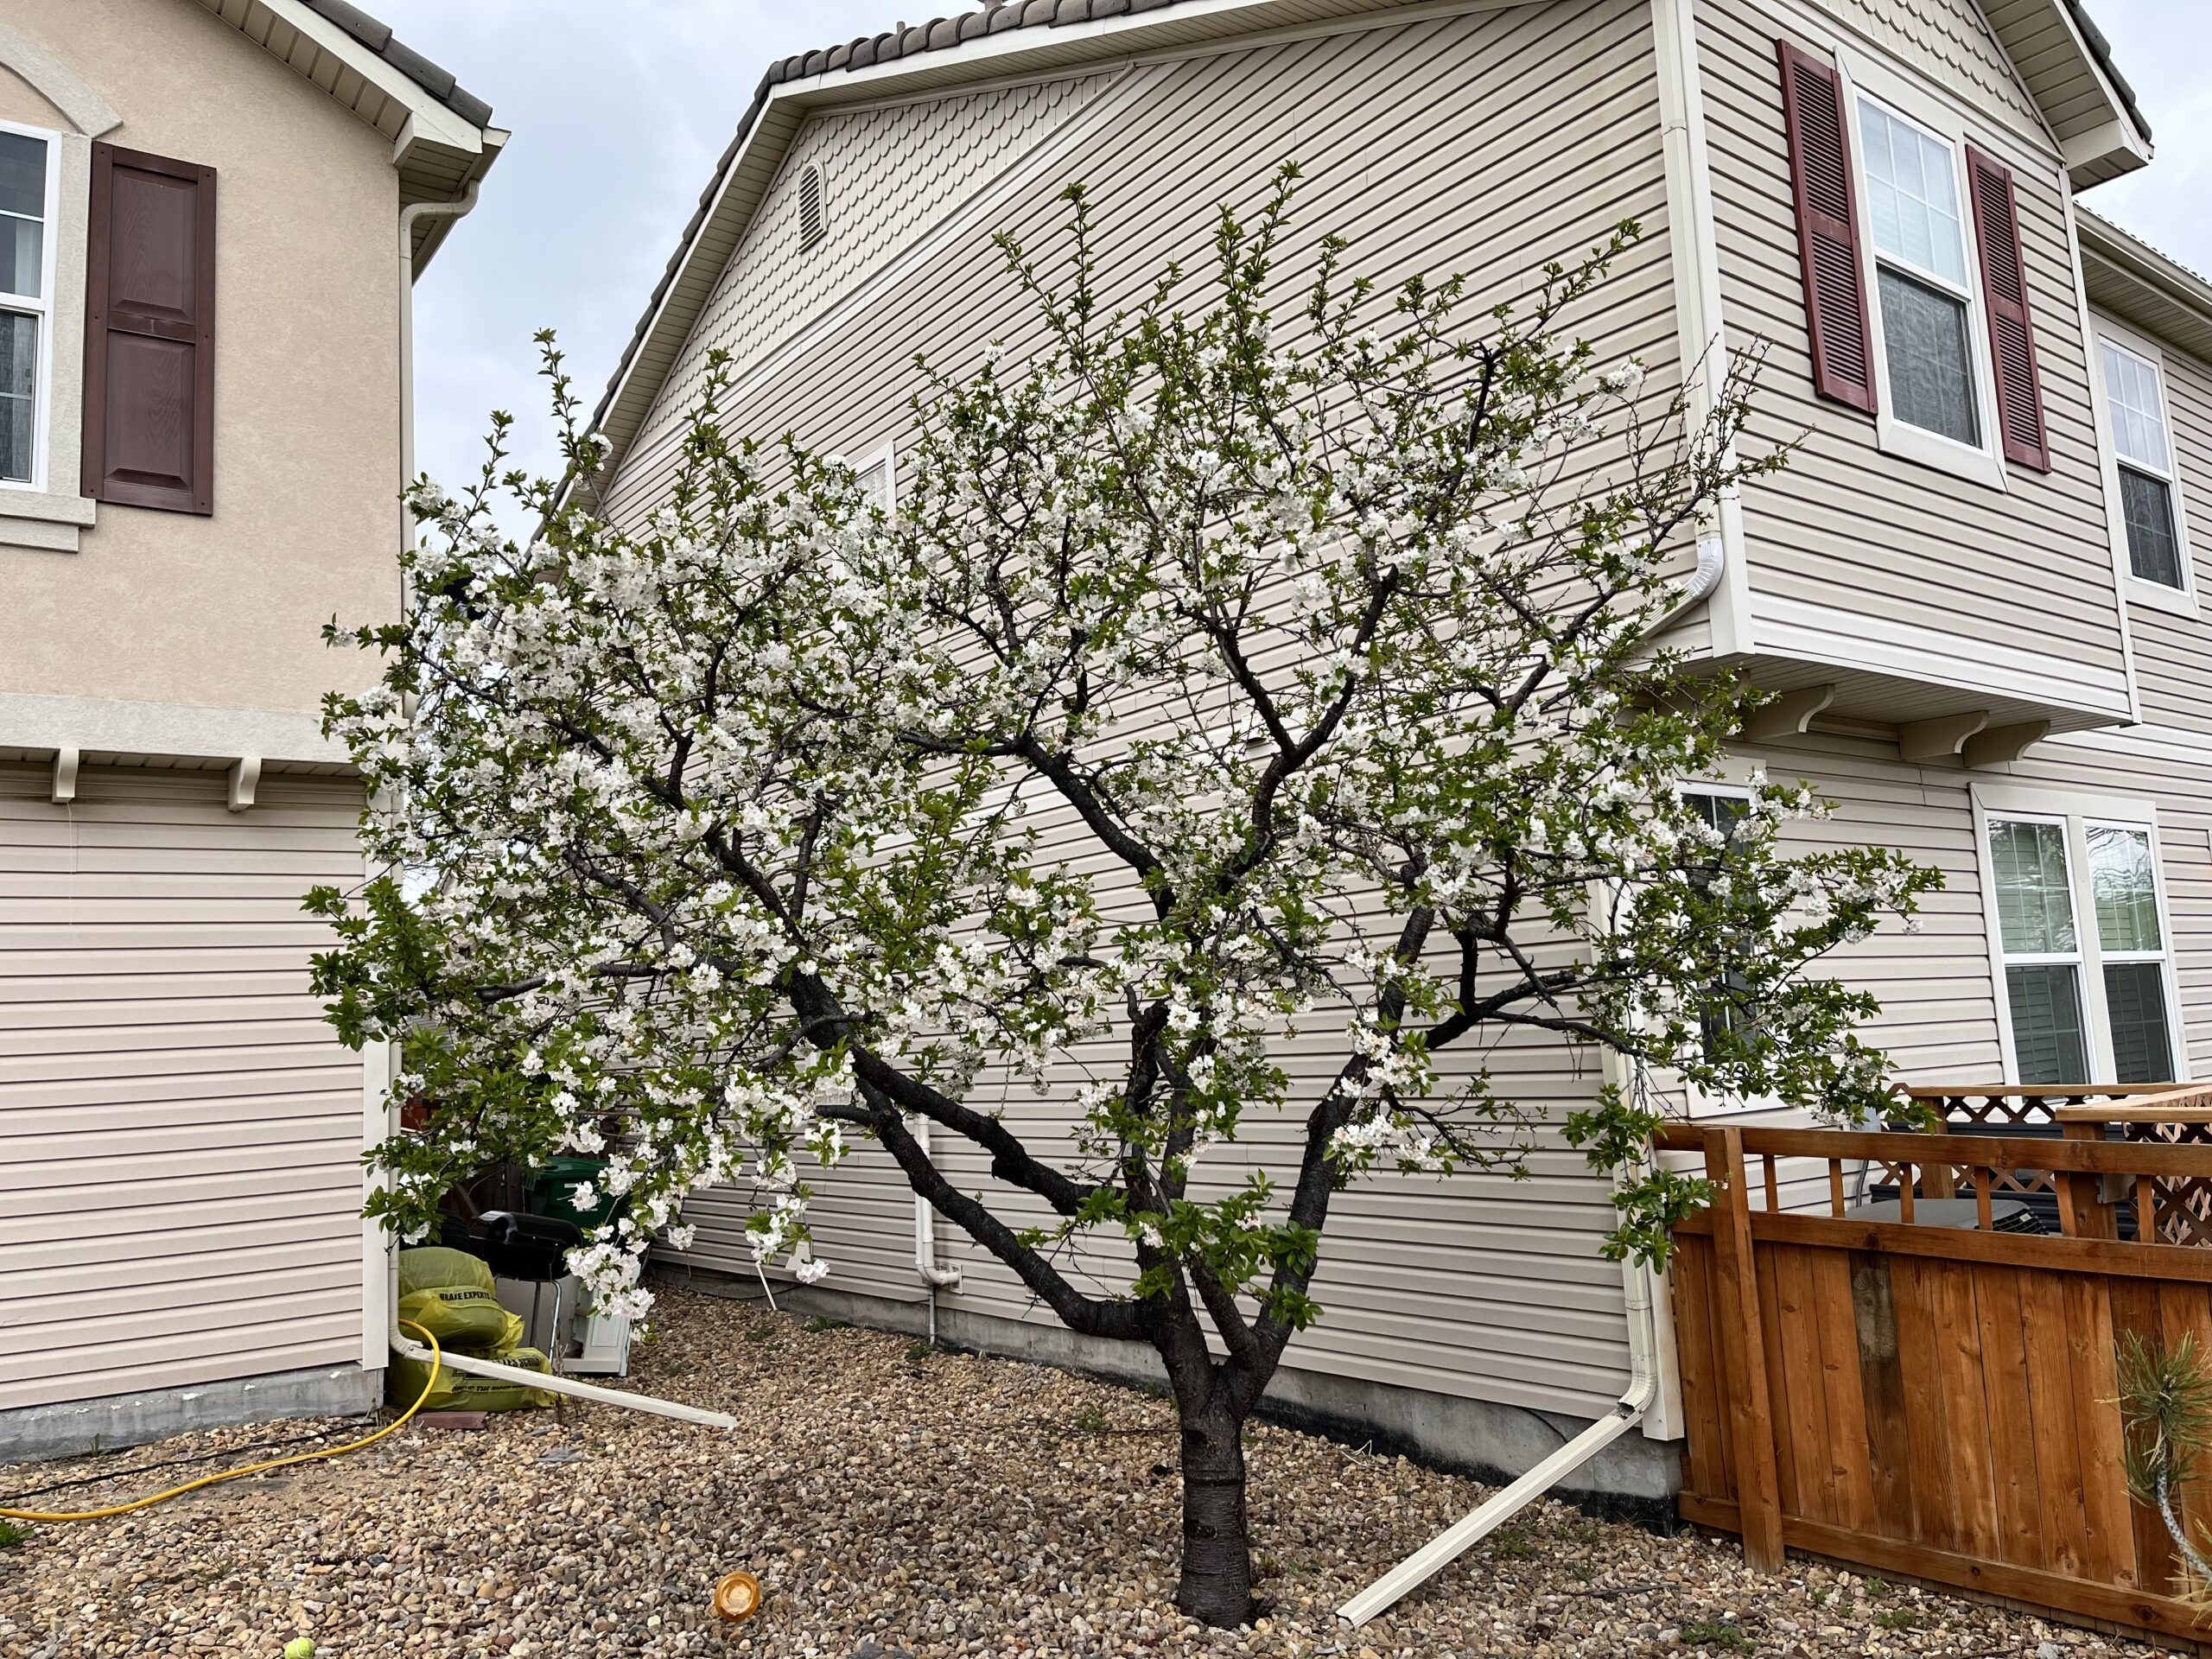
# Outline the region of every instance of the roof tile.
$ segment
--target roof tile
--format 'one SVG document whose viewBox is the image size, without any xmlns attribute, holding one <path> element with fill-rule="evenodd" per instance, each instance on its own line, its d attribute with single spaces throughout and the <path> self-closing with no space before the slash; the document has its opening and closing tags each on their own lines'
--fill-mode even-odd
<svg viewBox="0 0 2212 1659">
<path fill-rule="evenodd" d="M 454 75 L 396 39 L 391 27 L 344 0 L 302 0 L 308 8 L 341 29 L 464 120 L 479 128 L 490 125 L 493 105 L 460 86 Z"/>
</svg>

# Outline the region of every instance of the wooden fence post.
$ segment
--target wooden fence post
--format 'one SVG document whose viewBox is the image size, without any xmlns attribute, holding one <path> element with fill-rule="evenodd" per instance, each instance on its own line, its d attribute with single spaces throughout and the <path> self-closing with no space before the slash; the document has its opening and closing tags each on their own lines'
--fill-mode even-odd
<svg viewBox="0 0 2212 1659">
<path fill-rule="evenodd" d="M 1719 1307 L 1716 1309 L 1728 1384 L 1728 1402 L 1741 1537 L 1747 1563 L 1755 1572 L 1778 1573 L 1785 1565 L 1775 1435 L 1755 1262 L 1741 1129 L 1719 1127 L 1702 1132 L 1707 1177 L 1714 1187 L 1714 1238 Z"/>
</svg>

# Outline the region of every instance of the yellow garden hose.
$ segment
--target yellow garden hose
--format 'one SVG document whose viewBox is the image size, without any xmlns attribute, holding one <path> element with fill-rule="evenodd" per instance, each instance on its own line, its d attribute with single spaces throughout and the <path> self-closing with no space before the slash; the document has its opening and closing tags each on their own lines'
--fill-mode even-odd
<svg viewBox="0 0 2212 1659">
<path fill-rule="evenodd" d="M 438 1383 L 441 1348 L 432 1332 L 404 1319 L 397 1323 L 419 1334 L 428 1344 L 434 1357 L 429 1379 L 415 1402 L 390 1425 L 362 1438 L 334 1448 L 275 1459 L 212 1475 L 119 1505 L 78 1512 L 49 1513 L 0 1507 L 0 1518 L 48 1523 L 86 1521 L 118 1516 L 147 1508 L 205 1487 L 259 1472 L 339 1457 L 363 1448 L 394 1433 L 416 1414 Z"/>
</svg>

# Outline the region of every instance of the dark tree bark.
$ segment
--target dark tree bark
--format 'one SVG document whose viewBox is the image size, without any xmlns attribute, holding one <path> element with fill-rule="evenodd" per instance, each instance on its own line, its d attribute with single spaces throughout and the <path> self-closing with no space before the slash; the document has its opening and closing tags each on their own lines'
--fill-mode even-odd
<svg viewBox="0 0 2212 1659">
<path fill-rule="evenodd" d="M 1249 1410 L 1232 1369 L 1200 1356 L 1196 1364 L 1182 1344 L 1161 1344 L 1179 1413 L 1184 1541 L 1176 1605 L 1186 1615 L 1217 1628 L 1250 1624 L 1255 1615 L 1243 1434 Z"/>
</svg>

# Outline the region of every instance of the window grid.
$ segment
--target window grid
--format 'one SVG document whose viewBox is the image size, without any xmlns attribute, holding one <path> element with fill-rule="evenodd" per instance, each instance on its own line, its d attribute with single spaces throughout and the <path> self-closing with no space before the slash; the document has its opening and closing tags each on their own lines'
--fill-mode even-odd
<svg viewBox="0 0 2212 1659">
<path fill-rule="evenodd" d="M 1726 860 L 1737 830 L 1750 813 L 1750 798 L 1748 789 L 1704 784 L 1681 785 L 1681 797 L 1708 829 L 1720 838 L 1714 861 Z M 1714 1058 L 1726 1036 L 1743 1028 L 1751 1012 L 1740 1005 L 1741 995 L 1748 987 L 1748 978 L 1732 969 L 1711 989 L 1710 998 L 1699 1014 L 1701 1046 L 1707 1059 Z"/>
<path fill-rule="evenodd" d="M 2120 459 L 2164 480 L 2172 477 L 2171 442 L 2165 416 L 2160 372 L 2156 365 L 2107 339 L 2101 341 L 2115 451 Z"/>
</svg>

